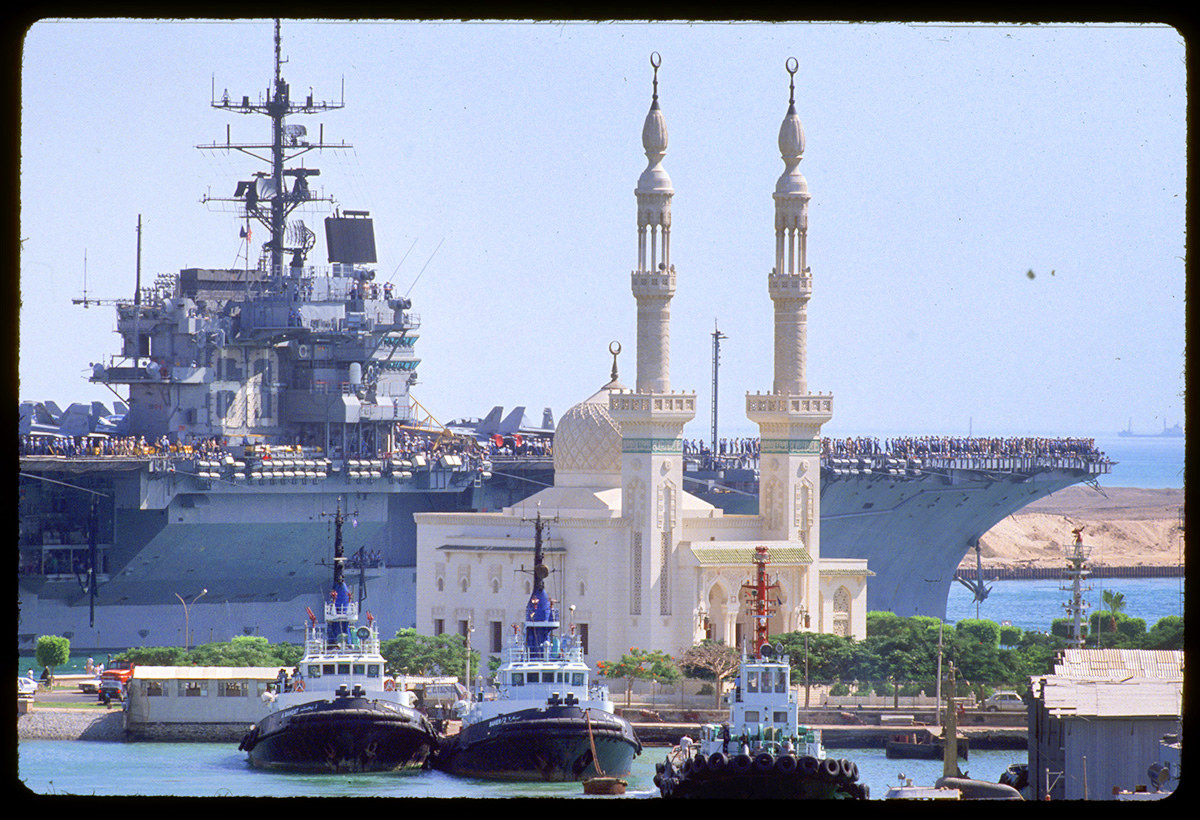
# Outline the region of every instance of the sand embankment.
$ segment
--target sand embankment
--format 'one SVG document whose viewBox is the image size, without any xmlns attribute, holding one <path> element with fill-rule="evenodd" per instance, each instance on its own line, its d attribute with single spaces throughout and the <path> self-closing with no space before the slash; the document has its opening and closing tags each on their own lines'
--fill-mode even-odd
<svg viewBox="0 0 1200 820">
<path fill-rule="evenodd" d="M 1114 567 L 1152 566 L 1171 566 L 1184 563 L 1184 553 L 1181 511 L 1184 501 L 1184 489 L 1102 488 L 1101 492 L 1089 486 L 1072 486 L 1036 501 L 998 523 L 980 539 L 981 555 L 984 568 L 1019 567 L 1062 567 L 1065 546 L 1074 542 L 1073 529 L 1083 525 L 1084 543 L 1092 546 L 1090 560 L 1093 564 Z M 960 567 L 973 570 L 976 558 L 973 550 L 968 552 Z"/>
</svg>

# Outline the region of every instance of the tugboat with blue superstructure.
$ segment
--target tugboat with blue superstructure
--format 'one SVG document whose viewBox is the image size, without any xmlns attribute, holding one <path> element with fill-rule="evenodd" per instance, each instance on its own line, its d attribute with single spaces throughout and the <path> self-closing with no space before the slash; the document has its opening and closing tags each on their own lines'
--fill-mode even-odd
<svg viewBox="0 0 1200 820">
<path fill-rule="evenodd" d="M 533 588 L 526 607 L 523 630 L 514 625 L 513 638 L 503 650 L 493 692 L 473 694 L 471 701 L 460 704 L 457 715 L 462 721 L 458 732 L 444 738 L 435 762 L 436 768 L 456 776 L 515 781 L 587 781 L 597 777 L 620 778 L 629 774 L 633 760 L 643 749 L 630 722 L 616 714 L 606 685 L 591 680 L 591 671 L 583 659 L 583 648 L 570 627 L 567 635 L 559 637 L 560 614 L 544 585 L 549 573 L 543 554 L 544 522 L 539 514 L 535 520 Z"/>
<path fill-rule="evenodd" d="M 736 686 L 729 696 L 730 713 L 726 723 L 703 725 L 698 742 L 685 740 L 671 750 L 664 762 L 656 764 L 655 784 L 664 798 L 782 799 L 869 799 L 868 787 L 858 781 L 858 768 L 854 762 L 827 756 L 818 729 L 800 725 L 797 697 L 791 688 L 789 657 L 769 644 L 766 633 L 772 589 L 767 578 L 768 549 L 760 546 L 755 553 L 756 580 L 744 586 L 754 608 L 755 632 L 753 654 L 743 654 Z"/>
<path fill-rule="evenodd" d="M 270 712 L 249 730 L 239 745 L 254 768 L 302 772 L 372 772 L 425 767 L 438 747 L 438 736 L 428 718 L 413 706 L 413 693 L 398 689 L 393 679 L 387 676 L 375 619 L 368 611 L 365 624 L 359 624 L 358 608 L 344 579 L 344 556 L 342 542 L 343 513 L 339 502 L 336 514 L 333 582 L 320 624 L 309 607 L 304 656 L 290 680 L 281 673 L 281 691 L 275 693 Z"/>
</svg>

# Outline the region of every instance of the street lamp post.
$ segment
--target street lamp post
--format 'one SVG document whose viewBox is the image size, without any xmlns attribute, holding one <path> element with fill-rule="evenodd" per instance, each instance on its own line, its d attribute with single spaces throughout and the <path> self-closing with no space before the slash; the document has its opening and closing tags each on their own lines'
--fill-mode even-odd
<svg viewBox="0 0 1200 820">
<path fill-rule="evenodd" d="M 195 603 L 198 599 L 207 593 L 207 589 L 205 588 L 189 602 L 185 601 L 183 597 L 176 593 L 175 594 L 183 606 L 185 618 L 185 653 L 190 649 L 190 628 L 189 609 L 190 605 Z"/>
</svg>

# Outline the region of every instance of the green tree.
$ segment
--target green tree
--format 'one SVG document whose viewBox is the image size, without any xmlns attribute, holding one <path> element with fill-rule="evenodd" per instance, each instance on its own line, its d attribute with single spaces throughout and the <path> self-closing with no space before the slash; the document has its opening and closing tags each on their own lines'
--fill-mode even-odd
<svg viewBox="0 0 1200 820">
<path fill-rule="evenodd" d="M 460 679 L 466 674 L 466 641 L 461 635 L 446 633 L 433 637 L 421 635 L 414 629 L 402 629 L 395 633 L 397 637 L 381 642 L 381 653 L 388 662 L 388 668 L 394 673 L 413 675 L 457 675 Z M 471 650 L 471 666 L 473 673 L 480 668 L 478 650 Z M 466 680 L 465 685 L 469 686 L 470 682 Z"/>
<path fill-rule="evenodd" d="M 1152 650 L 1184 650 L 1184 618 L 1177 616 L 1164 616 L 1147 633 L 1143 642 L 1144 648 Z"/>
<path fill-rule="evenodd" d="M 137 647 L 131 648 L 115 656 L 115 660 L 126 660 L 138 665 L 161 666 L 179 666 L 190 665 L 188 654 L 182 647 Z"/>
<path fill-rule="evenodd" d="M 67 663 L 70 655 L 70 639 L 60 636 L 43 635 L 38 638 L 35 652 L 35 656 L 38 664 L 44 667 L 50 667 L 50 680 L 53 680 L 54 669 Z"/>
<path fill-rule="evenodd" d="M 740 654 L 734 648 L 712 640 L 706 639 L 700 643 L 688 648 L 680 655 L 678 663 L 682 671 L 689 676 L 715 680 L 715 706 L 719 708 L 723 681 L 735 673 L 740 666 Z"/>
<path fill-rule="evenodd" d="M 604 677 L 612 679 L 624 679 L 626 686 L 626 708 L 630 707 L 633 680 L 651 680 L 659 683 L 678 678 L 679 672 L 672 659 L 660 651 L 656 650 L 650 651 L 633 647 L 616 662 L 601 662 L 597 664 L 597 669 Z M 673 673 L 676 678 L 670 678 Z"/>
</svg>

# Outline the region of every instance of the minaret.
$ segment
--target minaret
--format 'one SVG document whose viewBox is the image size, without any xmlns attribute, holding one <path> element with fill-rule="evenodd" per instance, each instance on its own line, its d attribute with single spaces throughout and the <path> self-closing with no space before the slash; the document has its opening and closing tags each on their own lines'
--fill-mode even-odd
<svg viewBox="0 0 1200 820">
<path fill-rule="evenodd" d="M 667 146 L 667 131 L 657 95 L 657 72 L 662 60 L 656 52 L 650 56 L 654 72 L 654 95 L 641 134 L 648 163 L 637 184 L 638 267 L 631 274 L 632 291 L 637 303 L 637 370 L 635 391 L 612 391 L 608 410 L 622 435 L 622 514 L 631 528 L 627 565 L 629 626 L 645 637 L 646 645 L 656 644 L 650 636 L 669 635 L 667 620 L 658 616 L 671 616 L 675 591 L 675 550 L 680 537 L 681 516 L 679 510 L 683 484 L 682 455 L 682 427 L 695 416 L 695 393 L 671 392 L 669 374 L 669 304 L 675 290 L 676 274 L 670 259 L 670 204 L 674 192 L 662 162 Z M 657 642 L 666 645 L 672 639 L 665 637 Z"/>
<path fill-rule="evenodd" d="M 815 561 L 819 556 L 820 427 L 832 418 L 832 395 L 809 393 L 806 376 L 806 312 L 812 289 L 811 272 L 806 261 L 807 209 L 810 198 L 807 184 L 798 167 L 804 151 L 804 134 L 794 103 L 794 75 L 799 65 L 793 57 L 785 65 L 791 78 L 789 106 L 779 131 L 778 144 L 785 168 L 775 187 L 775 264 L 768 278 L 768 290 L 774 306 L 774 385 L 770 394 L 747 394 L 747 417 L 759 425 L 761 439 L 759 505 L 764 540 L 802 541 Z"/>
</svg>

